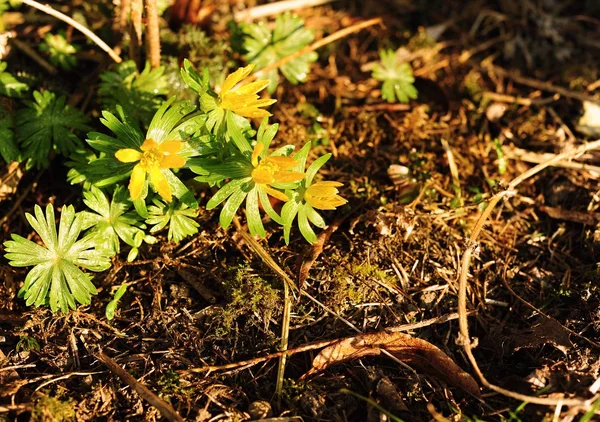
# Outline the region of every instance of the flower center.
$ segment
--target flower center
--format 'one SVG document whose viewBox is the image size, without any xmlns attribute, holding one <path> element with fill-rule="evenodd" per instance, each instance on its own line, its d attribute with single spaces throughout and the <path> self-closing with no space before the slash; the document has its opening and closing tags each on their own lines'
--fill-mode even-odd
<svg viewBox="0 0 600 422">
<path fill-rule="evenodd" d="M 155 167 L 159 167 L 162 157 L 165 155 L 157 149 L 151 149 L 151 150 L 144 152 L 140 160 L 140 166 L 147 168 Z"/>
<path fill-rule="evenodd" d="M 281 170 L 280 166 L 274 163 L 269 160 L 265 159 L 260 162 L 255 168 L 252 172 L 251 176 L 256 183 L 261 184 L 270 184 L 275 182 L 275 174 Z"/>
</svg>

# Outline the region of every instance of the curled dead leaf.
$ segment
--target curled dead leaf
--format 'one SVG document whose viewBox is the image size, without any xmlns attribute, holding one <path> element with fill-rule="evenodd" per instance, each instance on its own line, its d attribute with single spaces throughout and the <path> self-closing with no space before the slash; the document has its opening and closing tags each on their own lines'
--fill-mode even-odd
<svg viewBox="0 0 600 422">
<path fill-rule="evenodd" d="M 314 359 L 312 368 L 301 378 L 306 378 L 324 370 L 332 365 L 368 356 L 378 356 L 384 350 L 423 373 L 434 376 L 452 386 L 460 388 L 473 395 L 479 397 L 480 393 L 479 387 L 476 381 L 441 350 L 427 341 L 399 332 L 381 332 L 377 333 L 363 334 L 357 336 L 343 339 L 322 350 Z"/>
</svg>

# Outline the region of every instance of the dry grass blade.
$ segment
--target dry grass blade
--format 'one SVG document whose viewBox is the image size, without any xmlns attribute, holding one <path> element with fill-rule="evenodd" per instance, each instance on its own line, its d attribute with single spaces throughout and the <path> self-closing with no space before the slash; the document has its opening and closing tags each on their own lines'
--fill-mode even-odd
<svg viewBox="0 0 600 422">
<path fill-rule="evenodd" d="M 60 20 L 70 25 L 81 32 L 85 35 L 103 50 L 108 53 L 111 58 L 117 63 L 121 63 L 122 60 L 115 51 L 111 48 L 101 39 L 90 30 L 73 19 L 47 5 L 41 4 L 33 0 L 22 0 L 22 3 L 39 10 Z"/>
<path fill-rule="evenodd" d="M 170 421 L 183 422 L 184 420 L 175 410 L 172 406 L 160 398 L 137 380 L 121 367 L 112 359 L 103 353 L 98 351 L 95 355 L 100 361 L 106 365 L 108 369 L 116 375 L 133 389 L 145 400 L 150 404 L 158 409 L 164 417 Z"/>
<path fill-rule="evenodd" d="M 322 371 L 332 365 L 368 356 L 377 356 L 386 351 L 398 359 L 423 372 L 436 377 L 455 387 L 458 387 L 477 397 L 480 395 L 478 383 L 468 374 L 464 371 L 442 351 L 437 347 L 427 341 L 402 333 L 379 332 L 360 335 L 344 339 L 322 350 L 313 361 L 313 368 L 302 377 L 305 378 Z"/>
<path fill-rule="evenodd" d="M 473 354 L 473 345 L 470 337 L 467 316 L 467 280 L 472 257 L 477 249 L 477 240 L 482 230 L 493 210 L 500 200 L 514 195 L 516 186 L 544 169 L 562 161 L 567 161 L 582 155 L 588 151 L 600 148 L 600 140 L 596 140 L 554 156 L 553 158 L 530 169 L 511 181 L 506 189 L 498 193 L 491 198 L 486 208 L 477 221 L 471 233 L 469 241 L 461 260 L 459 279 L 458 309 L 459 315 L 460 340 L 469 359 L 482 384 L 486 387 L 501 394 L 514 399 L 540 405 L 555 406 L 559 405 L 577 407 L 588 410 L 596 399 L 568 398 L 546 398 L 522 394 L 491 384 L 483 374 Z"/>
</svg>

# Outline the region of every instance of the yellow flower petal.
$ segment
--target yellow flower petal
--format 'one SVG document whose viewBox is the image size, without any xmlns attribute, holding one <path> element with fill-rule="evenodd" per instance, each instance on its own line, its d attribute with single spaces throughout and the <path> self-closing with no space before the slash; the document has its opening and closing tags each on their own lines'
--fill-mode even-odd
<svg viewBox="0 0 600 422">
<path fill-rule="evenodd" d="M 284 156 L 269 156 L 264 159 L 261 163 L 268 164 L 272 164 L 278 167 L 279 170 L 286 170 L 294 167 L 298 165 L 298 162 L 290 157 Z"/>
<path fill-rule="evenodd" d="M 264 150 L 265 145 L 261 142 L 257 142 L 255 146 L 254 147 L 251 159 L 251 162 L 254 167 L 258 167 L 258 158 Z"/>
<path fill-rule="evenodd" d="M 226 94 L 228 92 L 236 85 L 250 74 L 254 68 L 254 64 L 251 64 L 245 67 L 237 69 L 234 73 L 230 74 L 225 80 L 222 87 L 221 92 L 222 94 Z"/>
<path fill-rule="evenodd" d="M 265 80 L 261 81 L 258 81 L 247 84 L 239 88 L 234 92 L 238 95 L 244 95 L 255 94 L 259 92 L 265 88 L 269 85 L 269 80 Z"/>
<path fill-rule="evenodd" d="M 164 153 L 174 154 L 180 151 L 181 150 L 183 145 L 182 141 L 176 140 L 168 140 L 170 141 L 165 141 L 158 146 L 158 150 Z"/>
<path fill-rule="evenodd" d="M 304 179 L 305 175 L 305 174 L 300 172 L 284 171 L 279 171 L 274 174 L 274 182 L 272 183 L 283 183 L 294 182 L 299 181 Z"/>
<path fill-rule="evenodd" d="M 332 210 L 339 206 L 346 204 L 347 200 L 336 194 L 339 192 L 337 188 L 343 185 L 342 183 L 331 181 L 321 181 L 323 182 L 318 182 L 312 185 L 305 191 L 304 196 L 305 201 L 313 207 L 322 210 Z"/>
<path fill-rule="evenodd" d="M 309 201 L 306 201 L 313 207 L 322 210 L 333 210 L 337 207 L 343 205 L 348 202 L 346 200 L 338 196 L 331 198 L 313 198 Z"/>
<path fill-rule="evenodd" d="M 134 167 L 131 176 L 129 186 L 130 195 L 133 200 L 135 200 L 139 198 L 141 194 L 145 181 L 146 177 L 146 168 L 139 164 Z"/>
<path fill-rule="evenodd" d="M 172 198 L 172 193 L 170 187 L 166 178 L 159 168 L 153 167 L 150 171 L 150 179 L 155 190 L 166 202 L 171 202 Z"/>
<path fill-rule="evenodd" d="M 157 142 L 152 139 L 146 139 L 141 146 L 140 149 L 145 152 L 150 151 L 155 149 L 159 146 Z"/>
<path fill-rule="evenodd" d="M 288 197 L 284 193 L 277 190 L 267 185 L 262 185 L 262 186 L 267 193 L 271 196 L 284 202 L 288 202 Z"/>
<path fill-rule="evenodd" d="M 136 162 L 140 160 L 142 156 L 142 153 L 136 150 L 128 148 L 124 149 L 122 149 L 118 150 L 115 154 L 115 158 L 120 161 L 124 163 L 127 163 Z"/>
<path fill-rule="evenodd" d="M 160 168 L 166 169 L 171 168 L 181 168 L 185 165 L 186 161 L 186 159 L 185 158 L 175 154 L 173 155 L 168 155 L 163 157 L 160 162 Z"/>
</svg>

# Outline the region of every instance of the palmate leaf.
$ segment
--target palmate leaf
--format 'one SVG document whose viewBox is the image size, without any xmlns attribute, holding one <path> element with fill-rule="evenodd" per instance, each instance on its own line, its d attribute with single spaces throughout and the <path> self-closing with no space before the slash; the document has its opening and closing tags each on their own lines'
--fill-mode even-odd
<svg viewBox="0 0 600 422">
<path fill-rule="evenodd" d="M 376 65 L 372 73 L 373 78 L 383 82 L 382 89 L 382 98 L 386 100 L 390 103 L 398 101 L 407 103 L 412 99 L 416 99 L 418 94 L 416 89 L 413 84 L 415 80 L 409 63 L 398 63 L 395 52 L 391 50 L 380 50 L 381 64 Z"/>
<path fill-rule="evenodd" d="M 256 70 L 262 69 L 300 50 L 312 42 L 314 38 L 313 32 L 304 27 L 304 21 L 296 15 L 287 12 L 277 17 L 274 31 L 270 31 L 265 23 L 248 24 L 243 27 L 243 31 L 247 36 L 244 42 L 244 47 L 247 52 L 246 56 L 247 62 L 256 64 Z M 294 84 L 305 82 L 310 69 L 310 64 L 317 60 L 318 56 L 316 52 L 309 52 L 281 66 L 281 71 L 288 81 Z M 278 70 L 271 70 L 261 79 L 269 79 L 270 83 L 268 89 L 270 93 L 274 92 L 279 81 Z"/>
<path fill-rule="evenodd" d="M 117 105 L 121 106 L 128 115 L 139 124 L 147 127 L 155 112 L 160 106 L 167 91 L 167 78 L 164 74 L 164 67 L 151 69 L 149 64 L 147 63 L 142 73 L 138 73 L 135 61 L 127 61 L 116 66 L 116 71 L 105 71 L 100 76 L 101 80 L 98 93 L 103 108 L 111 112 L 116 112 Z"/>
<path fill-rule="evenodd" d="M 12 161 L 20 161 L 20 152 L 16 144 L 14 137 L 14 120 L 12 114 L 7 111 L 1 104 L 0 106 L 0 155 L 8 164 Z"/>
<path fill-rule="evenodd" d="M 92 186 L 90 190 L 84 192 L 84 204 L 94 212 L 85 211 L 81 213 L 84 217 L 82 230 L 91 229 L 91 233 L 97 234 L 97 247 L 112 255 L 119 253 L 120 249 L 120 240 L 133 248 L 139 248 L 145 237 L 145 233 L 137 212 L 127 212 L 132 206 L 127 190 L 121 186 L 117 186 L 110 201 L 100 189 Z"/>
<path fill-rule="evenodd" d="M 91 295 L 98 293 L 91 281 L 92 277 L 82 271 L 79 267 L 97 272 L 105 270 L 110 267 L 109 255 L 97 248 L 97 241 L 94 237 L 88 236 L 78 240 L 82 229 L 83 215 L 75 213 L 73 206 L 66 206 L 62 209 L 58 232 L 56 226 L 53 205 L 47 205 L 45 215 L 40 207 L 35 205 L 35 216 L 26 213 L 26 218 L 42 240 L 44 247 L 13 233 L 12 240 L 4 242 L 6 257 L 10 265 L 17 267 L 34 266 L 27 276 L 19 295 L 25 298 L 27 305 L 41 306 L 48 303 L 53 312 L 60 310 L 65 313 L 76 307 L 76 303 L 89 304 L 91 300 Z"/>
<path fill-rule="evenodd" d="M 199 225 L 194 219 L 197 215 L 197 210 L 188 208 L 184 203 L 176 201 L 167 204 L 157 199 L 152 200 L 154 204 L 148 207 L 149 216 L 146 220 L 146 223 L 153 226 L 150 230 L 151 234 L 157 232 L 168 226 L 168 240 L 173 241 L 177 243 L 187 237 L 197 233 Z"/>
<path fill-rule="evenodd" d="M 0 96 L 5 96 L 17 98 L 21 98 L 25 92 L 29 89 L 28 85 L 19 81 L 13 76 L 9 73 L 5 71 L 7 67 L 7 62 L 0 62 Z"/>
<path fill-rule="evenodd" d="M 78 64 L 75 55 L 78 49 L 73 45 L 68 42 L 63 33 L 53 34 L 47 33 L 43 41 L 39 46 L 40 51 L 49 54 L 50 62 L 55 66 L 57 66 L 64 70 L 72 70 Z"/>
<path fill-rule="evenodd" d="M 37 91 L 33 93 L 35 102 L 27 102 L 27 107 L 18 111 L 16 117 L 16 138 L 24 154 L 24 158 L 28 158 L 28 166 L 35 166 L 40 167 L 48 165 L 50 152 L 54 149 L 64 155 L 68 155 L 83 145 L 72 130 L 88 131 L 87 120 L 81 112 L 65 104 L 65 97 L 58 97 L 50 91 L 39 92 Z"/>
</svg>

